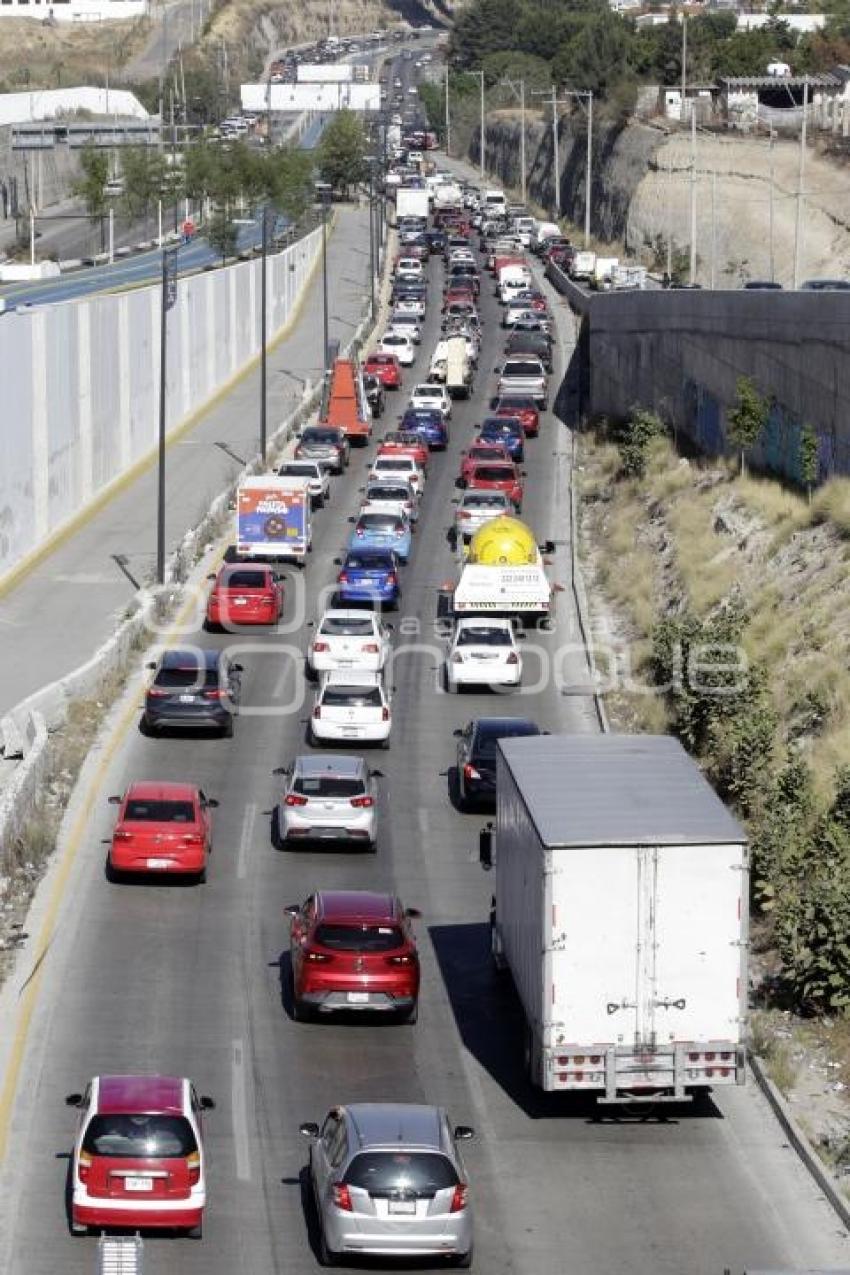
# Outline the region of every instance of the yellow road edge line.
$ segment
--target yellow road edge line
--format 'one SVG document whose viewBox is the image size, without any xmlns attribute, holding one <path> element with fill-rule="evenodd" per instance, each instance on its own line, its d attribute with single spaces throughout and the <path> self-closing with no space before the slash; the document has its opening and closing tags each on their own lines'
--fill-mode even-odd
<svg viewBox="0 0 850 1275">
<path fill-rule="evenodd" d="M 71 871 L 78 857 L 85 830 L 106 773 L 126 737 L 132 720 L 141 712 L 135 698 L 114 725 L 93 773 L 87 782 L 87 789 L 82 806 L 75 818 L 64 845 L 35 948 L 31 974 L 19 996 L 19 1005 L 12 1046 L 0 1095 L 0 1165 L 4 1163 L 8 1144 L 10 1117 L 17 1090 L 30 1028 L 45 964 L 55 933 L 57 917 L 64 900 Z M 196 600 L 189 597 L 181 608 L 169 630 L 166 640 L 170 642 Z"/>
<path fill-rule="evenodd" d="M 0 579 L 0 598 L 4 597 L 28 574 L 48 557 L 63 543 L 82 528 L 122 491 L 152 466 L 158 454 L 158 446 L 154 446 L 121 474 L 117 476 L 98 492 L 86 506 L 54 530 L 39 546 L 24 557 Z M 207 399 L 170 430 L 166 437 L 166 448 L 170 446 L 192 428 L 260 364 L 261 355 L 259 351 L 245 363 Z M 320 250 L 311 265 L 292 313 L 284 325 L 268 343 L 267 350 L 272 351 L 287 337 L 299 319 L 322 254 Z"/>
</svg>

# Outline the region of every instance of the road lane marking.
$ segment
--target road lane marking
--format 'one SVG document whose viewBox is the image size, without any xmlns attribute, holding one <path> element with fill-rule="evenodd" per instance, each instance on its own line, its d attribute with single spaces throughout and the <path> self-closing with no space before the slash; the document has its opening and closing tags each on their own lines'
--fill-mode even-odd
<svg viewBox="0 0 850 1275">
<path fill-rule="evenodd" d="M 252 843 L 257 812 L 257 806 L 253 803 L 248 803 L 245 808 L 237 862 L 237 875 L 238 879 L 244 879 L 247 875 L 249 851 Z"/>
<path fill-rule="evenodd" d="M 250 1157 L 247 1116 L 247 1098 L 244 1053 L 244 1042 L 240 1039 L 232 1041 L 232 1114 L 234 1145 L 237 1178 L 241 1181 L 250 1181 L 252 1177 Z"/>
</svg>

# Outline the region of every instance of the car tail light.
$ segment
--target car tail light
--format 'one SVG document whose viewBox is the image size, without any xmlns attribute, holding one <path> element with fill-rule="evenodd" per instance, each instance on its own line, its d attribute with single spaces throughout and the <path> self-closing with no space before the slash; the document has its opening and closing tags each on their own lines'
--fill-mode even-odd
<svg viewBox="0 0 850 1275">
<path fill-rule="evenodd" d="M 382 720 L 387 721 L 390 719 L 390 712 L 389 707 L 385 705 L 382 709 Z"/>
<path fill-rule="evenodd" d="M 338 579 L 338 583 L 343 584 L 348 584 L 348 575 L 344 572 L 340 572 Z"/>
<path fill-rule="evenodd" d="M 356 535 L 361 538 L 365 535 L 365 529 L 361 527 L 356 527 L 355 530 Z"/>
<path fill-rule="evenodd" d="M 374 804 L 374 799 L 368 795 L 356 797 L 350 799 L 350 804 L 355 808 L 371 808 Z"/>
<path fill-rule="evenodd" d="M 512 652 L 507 656 L 506 663 L 509 664 L 518 664 L 518 656 L 516 652 Z"/>
<path fill-rule="evenodd" d="M 218 688 L 212 689 L 204 690 L 203 694 L 205 698 L 221 700 L 228 698 L 229 692 L 225 689 Z"/>
<path fill-rule="evenodd" d="M 403 954 L 395 955 L 386 958 L 387 963 L 394 966 L 405 967 L 410 967 L 416 964 L 416 959 L 412 954 L 407 953 Z"/>
<path fill-rule="evenodd" d="M 405 528 L 401 528 L 396 530 L 394 534 L 396 538 L 401 538 L 405 534 L 404 529 Z"/>
<path fill-rule="evenodd" d="M 314 964 L 319 964 L 330 963 L 333 958 L 329 955 L 324 953 L 308 950 L 305 955 L 307 961 Z"/>
<path fill-rule="evenodd" d="M 395 572 L 390 572 L 387 577 L 387 584 L 393 586 L 397 585 L 397 576 Z"/>
<path fill-rule="evenodd" d="M 463 766 L 463 774 L 465 779 L 470 780 L 477 780 L 481 778 L 480 773 L 472 764 L 468 763 Z"/>
<path fill-rule="evenodd" d="M 468 519 L 472 516 L 469 510 L 460 510 L 458 515 L 460 519 Z"/>
<path fill-rule="evenodd" d="M 201 1168 L 200 1154 L 196 1151 L 187 1158 L 186 1166 L 188 1171 L 190 1185 L 196 1185 L 200 1182 Z"/>
<path fill-rule="evenodd" d="M 285 796 L 284 804 L 289 807 L 300 807 L 305 805 L 309 802 L 307 797 L 299 794 L 290 793 Z"/>
<path fill-rule="evenodd" d="M 87 1182 L 91 1170 L 92 1160 L 90 1156 L 84 1152 L 80 1152 L 78 1159 L 77 1170 L 80 1181 Z"/>
<path fill-rule="evenodd" d="M 204 845 L 204 838 L 202 834 L 197 832 L 183 834 L 182 841 L 185 845 Z"/>
<path fill-rule="evenodd" d="M 217 590 L 213 590 L 210 595 L 209 600 L 212 603 L 220 603 L 220 595 Z"/>
<path fill-rule="evenodd" d="M 367 643 L 361 646 L 361 653 L 376 654 L 379 652 L 379 646 L 375 643 Z"/>
<path fill-rule="evenodd" d="M 128 842 L 133 840 L 133 834 L 124 830 L 116 830 L 113 834 L 113 840 L 117 841 Z"/>
<path fill-rule="evenodd" d="M 321 718 L 321 706 L 317 704 L 313 710 L 312 716 L 315 718 Z"/>
<path fill-rule="evenodd" d="M 171 693 L 166 689 L 151 686 L 147 692 L 148 696 L 152 698 L 161 698 L 166 697 Z"/>
<path fill-rule="evenodd" d="M 316 640 L 313 644 L 313 649 L 314 653 L 323 653 L 329 651 L 329 644 L 325 642 Z"/>
<path fill-rule="evenodd" d="M 333 1184 L 333 1202 L 336 1207 L 344 1211 L 353 1212 L 353 1207 L 348 1186 L 345 1184 Z"/>
<path fill-rule="evenodd" d="M 450 1207 L 450 1213 L 456 1213 L 464 1210 L 468 1206 L 469 1192 L 469 1188 L 467 1184 L 460 1183 L 455 1187 Z"/>
</svg>

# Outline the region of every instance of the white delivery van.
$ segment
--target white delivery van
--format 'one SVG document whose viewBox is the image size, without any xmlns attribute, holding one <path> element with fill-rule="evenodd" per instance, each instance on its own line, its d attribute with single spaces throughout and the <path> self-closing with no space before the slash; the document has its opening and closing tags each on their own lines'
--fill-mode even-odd
<svg viewBox="0 0 850 1275">
<path fill-rule="evenodd" d="M 505 216 L 507 211 L 507 203 L 505 195 L 503 191 L 496 189 L 486 189 L 484 193 L 482 210 L 485 216 Z"/>
<path fill-rule="evenodd" d="M 598 291 L 610 290 L 612 286 L 613 275 L 619 266 L 619 258 L 597 256 L 594 267 L 593 273 L 590 279 L 591 287 Z"/>
<path fill-rule="evenodd" d="M 514 263 L 503 266 L 499 271 L 497 284 L 500 302 L 504 305 L 508 304 L 517 294 L 532 287 L 533 277 L 530 269 L 527 265 Z"/>
<path fill-rule="evenodd" d="M 594 274 L 596 262 L 596 254 L 591 251 L 583 251 L 577 251 L 568 270 L 570 277 L 577 280 L 590 280 Z"/>
<path fill-rule="evenodd" d="M 472 390 L 473 378 L 472 367 L 469 356 L 467 339 L 461 335 L 448 337 L 445 343 L 447 348 L 446 355 L 446 367 L 445 384 L 449 394 L 453 398 L 467 398 Z"/>
<path fill-rule="evenodd" d="M 530 247 L 536 237 L 537 229 L 537 221 L 533 216 L 527 215 L 521 215 L 514 218 L 513 227 L 515 232 L 519 237 L 524 247 Z"/>
</svg>

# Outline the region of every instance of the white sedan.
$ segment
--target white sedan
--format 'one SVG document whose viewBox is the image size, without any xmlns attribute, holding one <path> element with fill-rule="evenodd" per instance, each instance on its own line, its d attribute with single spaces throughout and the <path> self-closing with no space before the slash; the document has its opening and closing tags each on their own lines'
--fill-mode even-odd
<svg viewBox="0 0 850 1275">
<path fill-rule="evenodd" d="M 400 365 L 409 367 L 415 362 L 416 350 L 414 342 L 410 335 L 398 331 L 390 330 L 383 335 L 378 344 L 377 349 L 379 353 L 395 355 Z"/>
<path fill-rule="evenodd" d="M 426 303 L 422 299 L 414 297 L 400 297 L 394 303 L 394 309 L 397 314 L 402 315 L 410 315 L 420 319 L 424 319 L 426 312 Z"/>
<path fill-rule="evenodd" d="M 326 741 L 347 741 L 379 744 L 388 749 L 392 722 L 390 694 L 382 673 L 354 669 L 333 671 L 323 675 L 315 697 L 309 728 L 309 743 L 320 744 Z"/>
<path fill-rule="evenodd" d="M 422 262 L 417 258 L 403 257 L 398 260 L 395 269 L 395 279 L 419 282 L 423 279 L 424 273 Z"/>
<path fill-rule="evenodd" d="M 445 386 L 426 382 L 416 385 L 410 396 L 410 407 L 414 409 L 420 408 L 440 410 L 444 420 L 450 419 L 452 412 L 452 401 Z"/>
<path fill-rule="evenodd" d="M 330 608 L 324 613 L 307 648 L 307 668 L 310 676 L 338 670 L 355 669 L 380 672 L 385 666 L 390 654 L 389 629 L 375 612 L 365 610 Z"/>
<path fill-rule="evenodd" d="M 423 469 L 413 457 L 389 453 L 381 456 L 376 457 L 367 476 L 367 483 L 377 480 L 399 480 L 408 484 L 420 498 L 424 489 L 425 477 Z"/>
<path fill-rule="evenodd" d="M 445 668 L 446 691 L 454 693 L 462 686 L 472 685 L 496 687 L 516 687 L 521 684 L 522 662 L 512 624 L 508 619 L 486 616 L 470 616 L 458 619 L 448 649 Z"/>
</svg>

